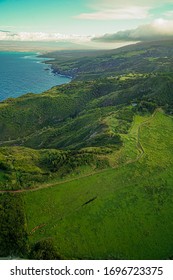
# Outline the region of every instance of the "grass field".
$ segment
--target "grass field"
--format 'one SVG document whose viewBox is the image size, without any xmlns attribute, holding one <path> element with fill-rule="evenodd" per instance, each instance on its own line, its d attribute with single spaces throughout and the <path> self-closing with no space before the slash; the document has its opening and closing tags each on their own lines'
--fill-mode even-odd
<svg viewBox="0 0 173 280">
<path fill-rule="evenodd" d="M 124 146 L 119 153 L 125 158 L 118 167 L 87 177 L 36 191 L 29 191 L 24 194 L 25 206 L 30 237 L 30 242 L 33 243 L 45 237 L 52 237 L 57 248 L 62 257 L 69 259 L 167 259 L 173 255 L 173 240 L 172 236 L 173 228 L 173 170 L 172 166 L 173 160 L 173 144 L 171 140 L 173 136 L 173 119 L 165 115 L 161 111 L 157 111 L 153 117 L 135 117 L 132 128 L 126 137 Z"/>
</svg>

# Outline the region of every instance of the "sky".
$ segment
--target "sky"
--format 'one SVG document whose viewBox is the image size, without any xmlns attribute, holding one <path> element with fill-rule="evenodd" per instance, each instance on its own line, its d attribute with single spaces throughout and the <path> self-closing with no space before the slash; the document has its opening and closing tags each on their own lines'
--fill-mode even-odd
<svg viewBox="0 0 173 280">
<path fill-rule="evenodd" d="M 121 1 L 112 0 L 60 0 L 0 0 L 0 40 L 38 41 L 53 41 L 64 40 L 77 41 L 110 42 L 144 41 L 152 39 L 167 38 L 173 38 L 173 0 L 119 0 Z"/>
</svg>

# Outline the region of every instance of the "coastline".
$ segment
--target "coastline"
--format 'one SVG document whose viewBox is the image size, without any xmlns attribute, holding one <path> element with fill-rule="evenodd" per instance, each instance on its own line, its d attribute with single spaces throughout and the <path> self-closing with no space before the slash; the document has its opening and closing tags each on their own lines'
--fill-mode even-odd
<svg viewBox="0 0 173 280">
<path fill-rule="evenodd" d="M 0 72 L 1 88 L 0 103 L 10 98 L 15 98 L 31 93 L 36 94 L 40 94 L 48 90 L 53 87 L 71 82 L 71 77 L 67 76 L 62 73 L 59 74 L 53 71 L 52 64 L 48 61 L 50 60 L 46 55 L 46 54 L 40 51 L 38 52 L 30 52 L 26 51 L 24 52 L 4 50 L 5 51 L 0 51 L 1 55 L 1 62 L 3 66 Z M 22 74 L 22 81 L 20 78 Z M 13 72 L 13 75 L 9 74 Z M 40 56 L 44 55 L 44 57 Z M 47 67 L 44 66 L 47 65 Z"/>
<path fill-rule="evenodd" d="M 66 78 L 71 79 L 70 83 L 75 77 L 66 73 L 65 73 L 62 71 L 61 70 L 57 71 L 57 69 L 53 66 L 53 62 L 52 64 L 51 61 L 55 61 L 55 58 L 48 58 L 47 59 L 46 54 L 43 53 L 43 54 L 38 55 L 37 57 L 45 58 L 45 60 L 40 63 L 43 63 L 47 65 L 50 65 L 50 69 L 53 74 L 59 76 L 59 77 L 63 77 Z M 46 68 L 45 70 L 47 70 Z"/>
<path fill-rule="evenodd" d="M 45 54 L 45 52 L 41 53 L 36 57 L 39 57 L 45 59 L 45 60 L 40 63 L 43 63 L 47 65 L 50 65 L 51 69 L 51 72 L 55 75 L 66 78 L 71 79 L 70 83 L 75 77 L 75 75 L 72 75 L 71 70 L 67 71 L 69 72 L 63 71 L 61 69 L 54 66 L 53 62 L 57 60 L 56 59 L 55 57 L 47 57 L 47 54 L 52 53 L 51 50 L 50 52 L 46 52 Z M 61 50 L 56 50 L 59 51 Z"/>
</svg>

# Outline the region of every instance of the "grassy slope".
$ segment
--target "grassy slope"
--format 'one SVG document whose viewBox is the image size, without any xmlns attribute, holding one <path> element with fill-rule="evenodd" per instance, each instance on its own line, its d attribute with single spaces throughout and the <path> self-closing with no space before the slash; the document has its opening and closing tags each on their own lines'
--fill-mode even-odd
<svg viewBox="0 0 173 280">
<path fill-rule="evenodd" d="M 132 72 L 133 73 L 142 73 L 165 72 L 173 72 L 172 61 L 172 40 L 169 41 L 151 42 L 134 44 L 129 46 L 124 47 L 113 50 L 106 51 L 91 51 L 87 52 L 75 51 L 53 52 L 48 54 L 49 58 L 55 59 L 51 61 L 52 67 L 55 72 L 71 76 L 77 80 L 92 80 L 93 78 L 104 77 L 108 77 Z"/>
<path fill-rule="evenodd" d="M 172 118 L 165 116 L 162 112 L 157 112 L 153 118 L 136 118 L 130 133 L 129 139 L 126 139 L 127 146 L 121 151 L 125 158 L 132 156 L 134 158 L 141 148 L 136 151 L 138 145 L 137 140 L 138 136 L 145 153 L 138 161 L 123 165 L 119 168 L 109 170 L 99 174 L 71 182 L 34 192 L 29 192 L 25 194 L 25 206 L 27 215 L 29 232 L 38 225 L 43 225 L 40 229 L 34 231 L 30 236 L 30 241 L 33 242 L 45 237 L 53 237 L 59 252 L 67 258 L 113 259 L 117 258 L 128 259 L 163 259 L 168 257 L 173 254 L 173 242 L 172 238 L 173 224 L 172 220 L 173 210 L 173 172 L 172 167 L 173 157 L 170 152 L 173 148 L 171 140 L 173 133 Z M 128 141 L 133 141 L 137 143 L 134 146 L 134 151 L 128 149 Z M 140 125 L 140 133 L 137 132 Z"/>
<path fill-rule="evenodd" d="M 101 126 L 103 118 L 107 117 L 107 114 L 118 110 L 120 106 L 124 107 L 136 101 L 139 106 L 141 101 L 153 103 L 158 106 L 167 106 L 173 102 L 172 87 L 173 79 L 171 74 L 162 74 L 156 75 L 136 75 L 130 74 L 133 76 L 126 75 L 120 78 L 109 78 L 86 82 L 73 82 L 67 85 L 56 87 L 40 95 L 28 94 L 16 99 L 10 99 L 0 103 L 0 146 L 14 145 L 15 144 L 38 149 L 45 148 L 57 148 L 61 149 L 74 148 L 78 148 L 86 146 L 95 146 L 90 139 L 94 132 L 100 133 L 104 132 L 104 125 Z M 126 116 L 127 112 L 124 112 L 121 119 Z M 96 138 L 97 145 L 100 144 Z M 118 126 L 122 128 L 122 123 Z"/>
<path fill-rule="evenodd" d="M 38 95 L 29 94 L 16 99 L 10 99 L 0 104 L 0 131 L 2 131 L 0 138 L 0 170 L 4 171 L 4 179 L 0 183 L 1 189 L 12 189 L 25 188 L 37 185 L 41 182 L 50 180 L 55 175 L 59 177 L 64 176 L 65 171 L 59 172 L 59 167 L 57 163 L 58 174 L 50 174 L 52 171 L 52 167 L 44 164 L 43 159 L 44 149 L 52 149 L 78 150 L 78 153 L 83 152 L 79 149 L 85 148 L 85 152 L 89 167 L 86 168 L 86 160 L 82 163 L 82 168 L 79 167 L 79 161 L 75 162 L 77 158 L 71 155 L 73 163 L 66 162 L 63 169 L 71 169 L 70 173 L 76 169 L 74 165 L 78 163 L 78 167 L 75 171 L 77 176 L 83 173 L 91 172 L 95 168 L 105 167 L 106 162 L 102 164 L 103 159 L 108 160 L 111 166 L 117 163 L 114 159 L 114 152 L 120 148 L 123 144 L 122 140 L 126 140 L 126 135 L 131 125 L 135 111 L 131 104 L 133 97 L 139 96 L 139 101 L 146 92 L 141 92 L 141 88 L 146 88 L 145 83 L 149 88 L 150 79 L 156 79 L 160 81 L 162 77 L 139 77 L 134 75 L 129 79 L 124 80 L 110 79 L 100 79 L 99 81 L 87 82 L 79 82 L 59 87 L 54 88 L 45 93 Z M 89 149 L 90 157 L 95 157 L 94 164 L 89 159 L 86 148 Z M 155 95 L 159 96 L 158 88 L 153 89 Z"/>
</svg>

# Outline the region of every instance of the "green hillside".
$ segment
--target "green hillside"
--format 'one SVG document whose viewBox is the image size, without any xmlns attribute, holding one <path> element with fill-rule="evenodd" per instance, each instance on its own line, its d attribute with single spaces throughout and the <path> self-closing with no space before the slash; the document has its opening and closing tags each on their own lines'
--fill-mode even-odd
<svg viewBox="0 0 173 280">
<path fill-rule="evenodd" d="M 104 51 L 73 51 L 53 52 L 45 56 L 54 59 L 47 62 L 52 64 L 52 68 L 54 72 L 70 76 L 77 80 L 93 80 L 93 78 L 99 78 L 108 77 L 116 75 L 126 74 L 131 72 L 136 74 L 141 73 L 145 74 L 146 73 L 169 72 L 173 72 L 173 66 L 172 62 L 173 52 L 172 47 L 173 41 L 169 40 L 170 41 L 164 41 L 140 43 L 120 48 L 114 50 Z"/>
<path fill-rule="evenodd" d="M 126 164 L 123 166 L 91 176 L 60 185 L 53 185 L 49 188 L 34 192 L 27 192 L 24 197 L 27 216 L 29 237 L 31 242 L 35 242 L 43 238 L 52 237 L 60 254 L 66 258 L 89 259 L 166 259 L 172 256 L 172 250 L 173 246 L 172 235 L 173 225 L 172 221 L 173 209 L 173 173 L 172 166 L 173 158 L 170 152 L 173 148 L 171 139 L 173 135 L 173 120 L 159 111 L 153 118 L 140 118 L 135 120 L 132 128 L 133 132 L 129 137 L 129 141 L 136 137 L 135 130 L 140 128 L 139 140 L 144 150 L 144 154 L 139 160 Z M 126 148 L 121 152 L 128 156 Z M 32 230 L 37 227 L 39 228 L 33 232 Z M 161 147 L 158 143 L 164 143 Z"/>
<path fill-rule="evenodd" d="M 173 158 L 172 153 L 173 117 L 172 41 L 138 44 L 110 51 L 65 51 L 46 54 L 54 59 L 52 66 L 55 72 L 71 75 L 73 79 L 71 83 L 55 87 L 41 94 L 27 94 L 15 99 L 11 98 L 0 103 L 0 197 L 1 225 L 0 242 L 4 249 L 0 256 L 5 257 L 10 255 L 28 258 L 79 259 L 167 259 L 173 257 L 172 224 L 173 204 Z M 11 248 L 5 249 L 12 232 L 14 237 Z M 18 226 L 14 227 L 15 218 L 20 212 Z M 10 217 L 11 223 L 6 224 L 6 217 Z M 21 242 L 17 243 L 18 238 Z"/>
</svg>

